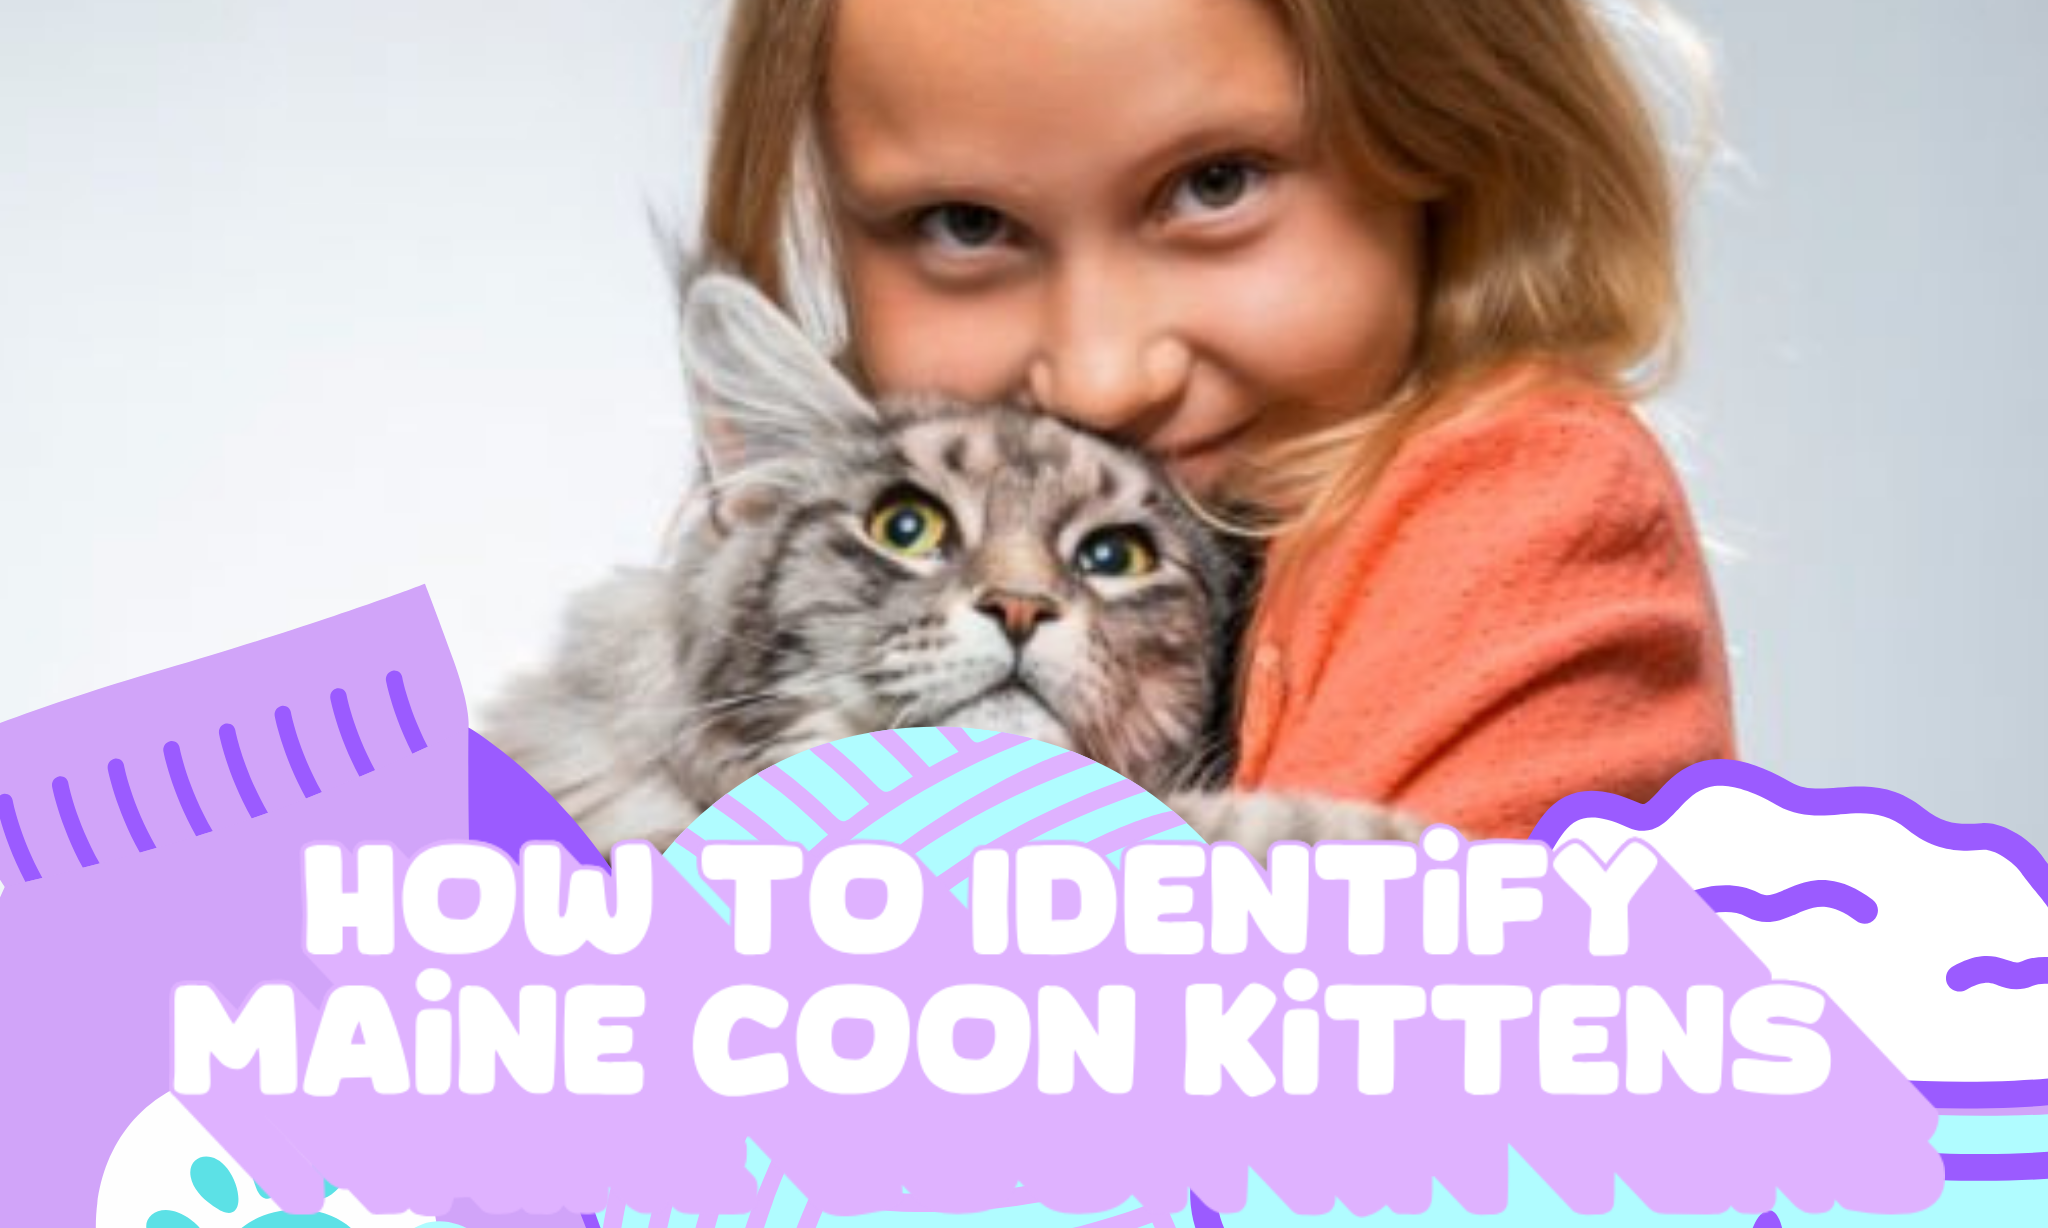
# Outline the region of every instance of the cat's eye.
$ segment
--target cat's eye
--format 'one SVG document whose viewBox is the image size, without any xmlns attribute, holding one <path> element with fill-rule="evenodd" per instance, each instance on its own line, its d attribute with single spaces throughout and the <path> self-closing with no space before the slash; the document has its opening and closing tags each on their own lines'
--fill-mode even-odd
<svg viewBox="0 0 2048 1228">
<path fill-rule="evenodd" d="M 990 207 L 969 202 L 948 202 L 922 209 L 913 218 L 914 229 L 923 240 L 942 250 L 969 252 L 984 250 L 1008 241 L 1012 235 L 1012 224 L 1002 212 Z"/>
<path fill-rule="evenodd" d="M 910 558 L 927 557 L 940 551 L 947 544 L 951 521 L 944 508 L 935 499 L 911 489 L 898 489 L 884 495 L 870 512 L 866 529 L 871 540 L 892 552 Z"/>
<path fill-rule="evenodd" d="M 1110 577 L 1133 577 L 1148 574 L 1157 569 L 1159 562 L 1156 546 L 1149 532 L 1140 526 L 1128 525 L 1099 529 L 1087 535 L 1076 549 L 1073 566 L 1081 574 Z"/>
<path fill-rule="evenodd" d="M 1202 162 L 1181 175 L 1173 185 L 1167 203 L 1168 213 L 1183 215 L 1220 212 L 1236 206 L 1264 182 L 1267 171 L 1246 157 L 1224 157 Z"/>
</svg>

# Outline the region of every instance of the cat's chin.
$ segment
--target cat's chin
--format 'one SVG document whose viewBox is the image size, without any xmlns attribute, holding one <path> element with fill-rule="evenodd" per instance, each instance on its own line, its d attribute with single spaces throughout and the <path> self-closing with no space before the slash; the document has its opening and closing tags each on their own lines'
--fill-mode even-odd
<svg viewBox="0 0 2048 1228">
<path fill-rule="evenodd" d="M 956 708 L 945 719 L 947 724 L 1023 736 L 1075 750 L 1073 736 L 1067 727 L 1030 693 L 1019 688 L 1011 687 L 989 693 Z"/>
</svg>

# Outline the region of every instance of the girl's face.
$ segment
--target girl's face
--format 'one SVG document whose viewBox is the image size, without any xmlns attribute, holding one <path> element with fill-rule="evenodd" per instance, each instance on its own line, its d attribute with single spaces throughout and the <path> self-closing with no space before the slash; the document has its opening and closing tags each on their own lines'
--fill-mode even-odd
<svg viewBox="0 0 2048 1228">
<path fill-rule="evenodd" d="M 1419 294 L 1420 208 L 1369 197 L 1311 136 L 1299 64 L 1286 30 L 1266 4 L 1245 0 L 839 0 L 822 117 L 859 360 L 877 393 L 937 392 L 975 401 L 1018 398 L 1150 450 L 1197 490 L 1211 486 L 1240 450 L 1323 426 L 1378 402 L 1402 375 L 1415 333 Z"/>
</svg>

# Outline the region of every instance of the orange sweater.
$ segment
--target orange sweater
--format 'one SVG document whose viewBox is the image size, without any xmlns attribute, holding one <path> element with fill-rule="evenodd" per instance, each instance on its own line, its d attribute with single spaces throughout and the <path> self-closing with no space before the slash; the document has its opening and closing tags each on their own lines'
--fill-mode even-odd
<svg viewBox="0 0 2048 1228">
<path fill-rule="evenodd" d="M 1554 381 L 1511 385 L 1498 404 L 1424 428 L 1395 455 L 1361 508 L 1286 581 L 1265 593 L 1255 620 L 1240 728 L 1240 787 L 1337 795 L 1388 803 L 1480 838 L 1527 835 L 1549 804 L 1574 791 L 1599 788 L 1643 801 L 1677 770 L 1702 759 L 1733 756 L 1732 713 L 1722 636 L 1698 541 L 1677 479 L 1653 437 L 1627 406 L 1586 384 Z"/>
</svg>

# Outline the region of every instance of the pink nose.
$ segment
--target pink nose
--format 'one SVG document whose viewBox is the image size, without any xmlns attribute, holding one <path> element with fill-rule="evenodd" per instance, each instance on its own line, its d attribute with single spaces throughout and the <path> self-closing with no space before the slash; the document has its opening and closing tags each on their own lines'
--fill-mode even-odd
<svg viewBox="0 0 2048 1228">
<path fill-rule="evenodd" d="M 977 610 L 999 622 L 1012 645 L 1021 645 L 1030 637 L 1040 623 L 1057 619 L 1061 615 L 1058 603 L 1049 597 L 1014 593 L 993 592 L 983 596 L 976 604 Z"/>
</svg>

